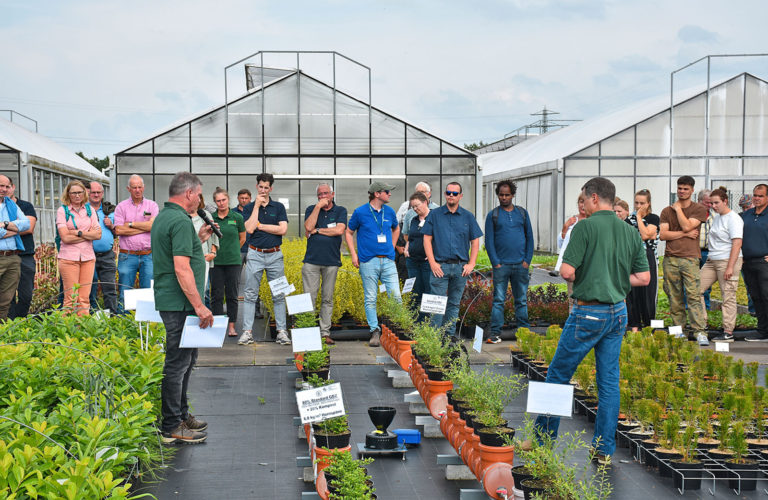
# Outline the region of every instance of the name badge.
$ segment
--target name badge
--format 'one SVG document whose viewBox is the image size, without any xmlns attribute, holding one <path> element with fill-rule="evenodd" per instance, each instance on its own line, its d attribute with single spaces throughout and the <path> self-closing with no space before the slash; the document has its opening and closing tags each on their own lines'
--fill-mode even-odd
<svg viewBox="0 0 768 500">
<path fill-rule="evenodd" d="M 332 222 L 334 223 L 328 223 L 326 227 L 329 228 L 335 228 L 337 224 L 338 223 Z"/>
<path fill-rule="evenodd" d="M 377 237 L 378 243 L 386 243 L 387 241 L 386 235 L 382 234 L 379 234 Z"/>
<path fill-rule="evenodd" d="M 144 211 L 143 215 L 146 217 L 148 217 L 152 215 L 151 212 L 147 211 Z"/>
<path fill-rule="evenodd" d="M 418 225 L 419 228 L 422 228 L 424 226 L 425 222 L 425 220 L 421 220 L 419 224 Z"/>
</svg>

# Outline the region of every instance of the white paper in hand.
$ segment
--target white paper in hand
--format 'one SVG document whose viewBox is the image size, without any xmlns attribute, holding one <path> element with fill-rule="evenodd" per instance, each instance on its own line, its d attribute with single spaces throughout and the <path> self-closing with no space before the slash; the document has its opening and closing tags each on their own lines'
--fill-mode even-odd
<svg viewBox="0 0 768 500">
<path fill-rule="evenodd" d="M 196 316 L 187 316 L 180 344 L 180 348 L 222 348 L 226 332 L 228 321 L 228 316 L 220 315 L 222 316 L 214 316 L 214 321 L 213 326 L 203 329 L 199 325 L 199 318 Z"/>
<path fill-rule="evenodd" d="M 420 310 L 421 312 L 439 314 L 444 314 L 447 304 L 447 296 L 440 296 L 428 294 L 422 294 L 422 300 Z"/>
<path fill-rule="evenodd" d="M 157 323 L 162 322 L 162 318 L 160 317 L 159 312 L 155 310 L 155 305 L 154 300 L 150 301 L 144 300 L 138 300 L 136 303 L 136 307 L 135 320 L 142 322 L 153 322 Z"/>
<path fill-rule="evenodd" d="M 474 340 L 473 344 L 473 348 L 476 352 L 480 353 L 482 348 L 483 336 L 483 329 L 476 325 Z"/>
<path fill-rule="evenodd" d="M 146 288 L 142 289 L 126 289 L 124 293 L 124 310 L 135 310 L 137 301 L 139 300 L 152 301 L 154 304 L 154 290 L 151 288 Z"/>
<path fill-rule="evenodd" d="M 402 294 L 404 294 L 412 291 L 413 288 L 416 280 L 415 276 L 414 278 L 408 278 L 404 283 L 402 291 Z"/>
<path fill-rule="evenodd" d="M 293 353 L 299 352 L 318 351 L 322 350 L 322 345 L 320 329 L 319 327 L 306 328 L 292 329 L 291 332 Z"/>
<path fill-rule="evenodd" d="M 314 310 L 309 292 L 303 294 L 284 297 L 285 299 L 288 314 L 293 315 Z"/>
<path fill-rule="evenodd" d="M 664 328 L 664 321 L 662 320 L 651 320 L 650 326 L 653 328 Z"/>
<path fill-rule="evenodd" d="M 568 417 L 572 416 L 574 386 L 567 384 L 556 384 L 530 381 L 528 387 L 527 413 Z"/>
</svg>

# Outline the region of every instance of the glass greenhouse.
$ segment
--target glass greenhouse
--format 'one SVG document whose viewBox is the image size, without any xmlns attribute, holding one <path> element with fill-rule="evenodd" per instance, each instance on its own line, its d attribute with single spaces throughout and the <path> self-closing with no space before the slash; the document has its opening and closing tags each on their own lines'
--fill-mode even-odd
<svg viewBox="0 0 768 500">
<path fill-rule="evenodd" d="M 517 202 L 530 211 L 538 251 L 556 251 L 556 234 L 566 218 L 576 212 L 576 202 L 581 187 L 589 178 L 600 175 L 610 178 L 617 186 L 617 196 L 631 202 L 636 191 L 645 188 L 651 190 L 653 210 L 658 214 L 674 197 L 677 177 L 690 174 L 696 181 L 696 190 L 724 185 L 732 192 L 732 205 L 745 192 L 768 177 L 768 83 L 746 72 L 706 88 L 675 94 L 675 104 L 670 114 L 670 95 L 646 101 L 528 140 L 509 149 L 479 156 L 483 177 L 484 210 L 488 211 L 497 204 L 493 189 L 499 180 L 512 177 L 518 184 Z"/>
<path fill-rule="evenodd" d="M 167 199 L 167 190 L 173 174 L 179 171 L 191 171 L 202 179 L 207 203 L 216 186 L 226 187 L 233 201 L 239 188 L 247 188 L 255 192 L 255 174 L 263 172 L 274 174 L 275 181 L 272 197 L 286 205 L 289 221 L 289 236 L 303 236 L 303 215 L 307 206 L 316 203 L 316 187 L 319 181 L 330 181 L 335 187 L 337 203 L 351 210 L 367 201 L 367 187 L 374 180 L 384 180 L 396 186 L 391 204 L 395 210 L 413 191 L 417 182 L 424 180 L 430 182 L 438 202 L 444 185 L 451 181 L 461 181 L 465 195 L 463 205 L 475 211 L 476 171 L 476 155 L 389 114 L 337 88 L 335 84 L 326 83 L 300 70 L 283 70 L 246 65 L 248 92 L 223 106 L 208 111 L 165 130 L 116 154 L 116 191 L 121 199 L 130 174 L 137 173 L 145 179 L 145 196 L 161 202 Z"/>
</svg>

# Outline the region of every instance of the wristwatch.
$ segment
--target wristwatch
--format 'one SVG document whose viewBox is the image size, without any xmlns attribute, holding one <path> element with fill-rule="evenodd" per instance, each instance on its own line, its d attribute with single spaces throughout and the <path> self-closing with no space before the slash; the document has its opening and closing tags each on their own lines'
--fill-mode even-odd
<svg viewBox="0 0 768 500">
<path fill-rule="evenodd" d="M 78 237 L 82 237 L 82 233 L 83 234 L 81 230 L 78 230 L 77 235 Z"/>
<path fill-rule="evenodd" d="M 128 228 L 133 228 L 133 222 L 131 222 L 133 221 L 129 222 L 128 226 L 130 227 Z"/>
<path fill-rule="evenodd" d="M 10 221 L 4 221 L 4 228 L 7 230 L 10 223 Z"/>
</svg>

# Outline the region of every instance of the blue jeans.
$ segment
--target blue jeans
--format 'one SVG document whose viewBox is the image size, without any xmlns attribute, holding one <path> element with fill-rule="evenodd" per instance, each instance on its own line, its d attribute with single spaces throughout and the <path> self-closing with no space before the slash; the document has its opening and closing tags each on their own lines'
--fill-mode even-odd
<svg viewBox="0 0 768 500">
<path fill-rule="evenodd" d="M 379 289 L 379 281 L 385 285 L 388 294 L 400 300 L 400 288 L 397 270 L 394 261 L 388 258 L 374 257 L 366 262 L 360 262 L 359 269 L 364 292 L 364 303 L 366 318 L 371 332 L 379 328 L 377 314 L 377 310 L 376 306 Z"/>
<path fill-rule="evenodd" d="M 620 402 L 619 379 L 620 381 L 619 359 L 623 338 L 627 323 L 627 313 L 625 303 L 621 302 L 613 305 L 595 305 L 585 306 L 575 305 L 564 326 L 555 355 L 549 367 L 546 380 L 547 383 L 568 384 L 577 367 L 590 350 L 594 347 L 596 362 L 596 381 L 599 403 L 592 443 L 602 454 L 613 455 L 616 446 L 615 439 Z M 539 415 L 536 420 L 536 428 L 543 432 L 548 432 L 553 438 L 557 437 L 560 418 L 543 415 Z"/>
<path fill-rule="evenodd" d="M 119 299 L 119 313 L 123 313 L 124 301 L 124 290 L 133 288 L 136 278 L 137 271 L 139 275 L 139 288 L 150 288 L 153 277 L 153 267 L 152 254 L 142 255 L 136 255 L 124 253 L 120 253 L 118 259 L 118 282 L 120 290 Z"/>
<path fill-rule="evenodd" d="M 497 336 L 501 334 L 501 328 L 504 323 L 504 308 L 508 283 L 511 284 L 512 293 L 514 298 L 515 317 L 518 328 L 529 328 L 527 305 L 527 292 L 530 276 L 528 270 L 520 263 L 518 264 L 502 264 L 499 268 L 493 267 L 493 302 L 491 316 L 490 335 Z"/>
<path fill-rule="evenodd" d="M 442 278 L 438 278 L 431 274 L 430 281 L 431 294 L 435 295 L 448 297 L 445 315 L 433 314 L 431 322 L 436 327 L 451 325 L 455 322 L 458 316 L 459 307 L 467 279 L 462 274 L 464 264 L 460 263 L 454 264 L 440 263 L 444 275 Z M 454 337 L 456 331 L 455 326 L 449 326 L 446 333 Z"/>
<path fill-rule="evenodd" d="M 414 299 L 413 302 L 417 307 L 420 303 L 422 294 L 425 293 L 429 294 L 431 291 L 430 285 L 431 271 L 428 260 L 419 260 L 409 257 L 406 260 L 406 264 L 409 278 L 416 278 L 412 291 Z"/>
<path fill-rule="evenodd" d="M 267 282 L 285 276 L 282 250 L 271 253 L 259 252 L 253 249 L 249 249 L 247 256 L 245 275 L 245 286 L 243 292 L 244 299 L 243 306 L 243 331 L 251 331 L 256 313 L 256 304 L 259 298 L 259 294 L 263 273 L 266 272 Z M 283 294 L 277 297 L 273 296 L 273 307 L 277 332 L 286 332 L 286 306 Z"/>
</svg>

